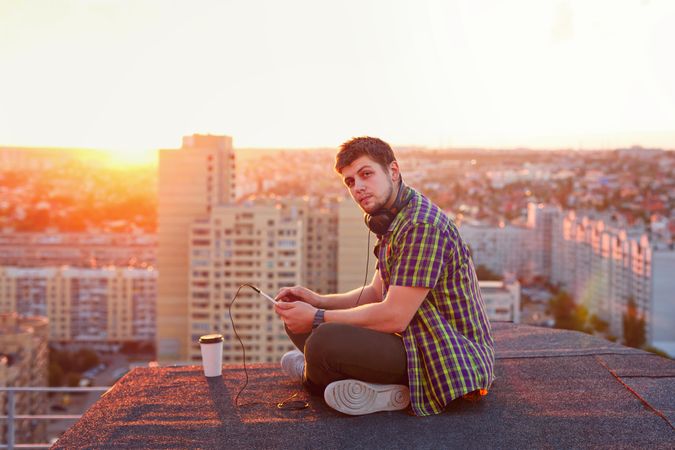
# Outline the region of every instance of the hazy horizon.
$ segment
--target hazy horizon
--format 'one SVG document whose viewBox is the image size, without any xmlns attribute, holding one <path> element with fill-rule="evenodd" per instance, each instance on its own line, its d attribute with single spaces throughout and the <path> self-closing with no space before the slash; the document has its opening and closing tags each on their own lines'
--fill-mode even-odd
<svg viewBox="0 0 675 450">
<path fill-rule="evenodd" d="M 624 147 L 608 148 L 553 148 L 505 147 L 432 147 L 410 144 L 398 145 L 394 143 L 389 143 L 395 151 L 406 150 L 412 150 L 426 152 L 465 152 L 469 151 L 482 152 L 579 152 L 613 151 L 622 148 L 638 147 L 646 149 L 651 148 L 636 144 Z M 32 150 L 63 151 L 100 153 L 106 158 L 110 159 L 114 165 L 120 165 L 116 157 L 116 149 L 42 146 L 28 146 L 6 145 L 0 143 L 0 149 L 6 148 Z M 336 151 L 337 147 L 322 146 L 316 147 L 241 147 L 233 146 L 233 150 L 238 153 L 240 157 L 246 157 L 240 153 L 251 152 L 268 152 L 299 151 Z M 148 150 L 144 159 L 138 159 L 132 162 L 124 161 L 122 165 L 137 166 L 157 165 L 158 161 L 158 152 L 165 149 Z M 675 152 L 675 149 L 658 148 L 667 152 Z M 167 149 L 180 149 L 179 145 Z"/>
</svg>

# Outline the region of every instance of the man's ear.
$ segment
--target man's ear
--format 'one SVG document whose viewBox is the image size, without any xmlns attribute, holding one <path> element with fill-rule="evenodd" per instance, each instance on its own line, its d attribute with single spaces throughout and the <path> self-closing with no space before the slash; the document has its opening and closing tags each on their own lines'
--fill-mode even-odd
<svg viewBox="0 0 675 450">
<path fill-rule="evenodd" d="M 400 180 L 400 171 L 398 163 L 395 159 L 394 161 L 391 162 L 389 167 L 390 173 L 392 177 L 392 181 L 396 182 Z"/>
</svg>

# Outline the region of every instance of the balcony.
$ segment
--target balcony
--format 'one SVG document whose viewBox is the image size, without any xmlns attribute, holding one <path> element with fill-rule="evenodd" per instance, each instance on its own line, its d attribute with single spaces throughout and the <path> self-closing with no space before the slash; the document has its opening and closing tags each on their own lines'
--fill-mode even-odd
<svg viewBox="0 0 675 450">
<path fill-rule="evenodd" d="M 8 442 L 0 442 L 0 449 L 7 448 L 11 450 L 15 448 L 50 448 L 51 445 L 47 443 L 16 443 L 15 431 L 17 427 L 17 422 L 29 420 L 34 424 L 40 421 L 63 420 L 79 419 L 82 415 L 60 414 L 16 414 L 17 401 L 15 396 L 23 394 L 34 394 L 46 392 L 55 393 L 68 393 L 107 392 L 111 387 L 46 388 L 47 387 L 8 387 L 0 386 L 0 419 L 2 419 L 0 430 L 0 438 L 4 437 Z M 7 415 L 3 415 L 5 407 L 7 410 Z M 3 404 L 6 396 L 6 405 Z"/>
</svg>

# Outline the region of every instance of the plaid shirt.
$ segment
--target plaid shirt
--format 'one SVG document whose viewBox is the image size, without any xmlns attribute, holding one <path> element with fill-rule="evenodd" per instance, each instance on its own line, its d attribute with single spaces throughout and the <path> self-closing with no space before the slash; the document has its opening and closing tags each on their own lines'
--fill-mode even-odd
<svg viewBox="0 0 675 450">
<path fill-rule="evenodd" d="M 383 283 L 383 299 L 390 285 L 431 288 L 402 336 L 407 355 L 408 375 L 412 409 L 416 415 L 422 416 L 440 413 L 453 400 L 473 391 L 489 388 L 493 380 L 494 344 L 489 323 L 470 254 L 468 248 L 459 235 L 456 225 L 435 205 L 427 198 L 411 188 L 406 188 L 413 197 L 392 223 L 386 235 L 380 236 L 375 251 L 378 261 L 378 267 Z"/>
</svg>

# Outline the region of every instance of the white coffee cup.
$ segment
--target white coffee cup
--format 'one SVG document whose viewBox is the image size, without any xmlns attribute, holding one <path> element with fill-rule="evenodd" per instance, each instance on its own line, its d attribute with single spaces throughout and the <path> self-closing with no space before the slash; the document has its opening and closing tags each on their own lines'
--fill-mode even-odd
<svg viewBox="0 0 675 450">
<path fill-rule="evenodd" d="M 223 336 L 220 334 L 212 334 L 201 336 L 199 340 L 201 350 L 204 373 L 206 377 L 216 377 L 222 375 L 222 362 L 223 340 Z"/>
</svg>

